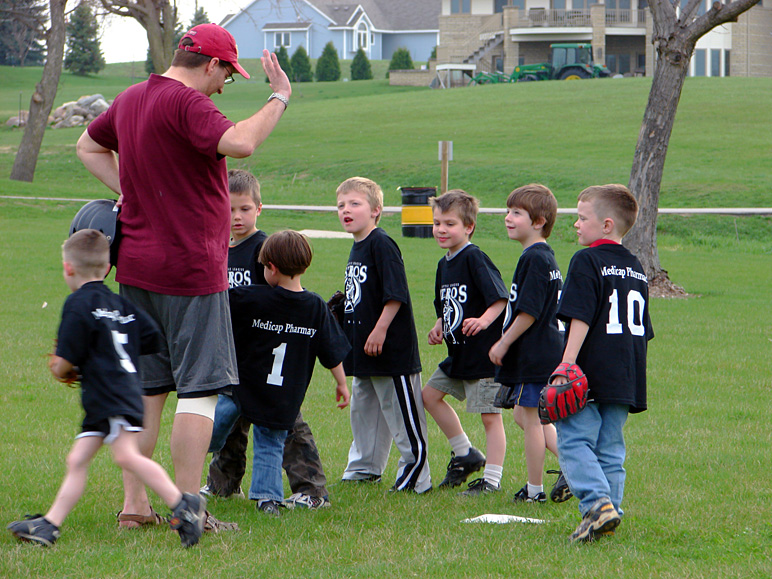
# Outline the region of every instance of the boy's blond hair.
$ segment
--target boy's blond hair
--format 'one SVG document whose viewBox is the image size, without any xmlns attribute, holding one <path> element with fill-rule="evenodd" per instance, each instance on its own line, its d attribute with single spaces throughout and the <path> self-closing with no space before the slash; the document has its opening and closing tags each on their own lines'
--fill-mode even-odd
<svg viewBox="0 0 772 579">
<path fill-rule="evenodd" d="M 75 233 L 65 241 L 62 248 L 63 260 L 69 263 L 78 275 L 92 278 L 103 277 L 106 269 L 109 264 L 110 254 L 110 244 L 104 234 L 97 230 L 91 229 L 83 229 Z"/>
<path fill-rule="evenodd" d="M 228 171 L 229 192 L 232 194 L 249 194 L 257 207 L 260 207 L 261 203 L 260 183 L 256 177 L 247 171 L 238 169 L 232 169 Z"/>
<path fill-rule="evenodd" d="M 506 204 L 509 209 L 518 208 L 525 210 L 533 223 L 539 218 L 543 218 L 545 222 L 541 230 L 541 235 L 546 240 L 550 235 L 557 217 L 557 201 L 554 195 L 549 188 L 540 184 L 534 183 L 517 188 L 508 195 Z"/>
<path fill-rule="evenodd" d="M 464 225 L 476 227 L 476 220 L 479 208 L 479 201 L 473 196 L 460 189 L 455 189 L 447 191 L 438 197 L 428 198 L 433 209 L 439 209 L 440 212 L 445 213 L 449 211 L 455 211 Z M 474 232 L 474 228 L 469 236 L 471 238 Z"/>
<path fill-rule="evenodd" d="M 615 224 L 617 233 L 622 237 L 627 234 L 636 222 L 638 211 L 638 203 L 627 187 L 620 184 L 609 184 L 598 186 L 592 186 L 585 189 L 578 195 L 578 201 L 592 203 L 594 211 L 599 219 L 612 218 Z"/>
<path fill-rule="evenodd" d="M 361 177 L 353 177 L 346 180 L 339 185 L 336 191 L 336 197 L 353 192 L 358 192 L 365 195 L 372 210 L 381 210 L 375 218 L 375 224 L 378 224 L 381 216 L 384 202 L 382 189 L 373 181 L 369 179 Z"/>
<path fill-rule="evenodd" d="M 260 251 L 258 260 L 261 265 L 265 266 L 272 264 L 284 275 L 292 277 L 303 274 L 312 262 L 313 252 L 311 247 L 305 236 L 298 232 L 290 230 L 284 230 L 272 234 L 264 241 Z"/>
</svg>

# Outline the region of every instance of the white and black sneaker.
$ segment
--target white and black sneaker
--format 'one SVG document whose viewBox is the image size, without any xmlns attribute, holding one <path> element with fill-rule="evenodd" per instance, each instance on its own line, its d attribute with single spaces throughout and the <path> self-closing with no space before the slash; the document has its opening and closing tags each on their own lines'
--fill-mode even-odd
<svg viewBox="0 0 772 579">
<path fill-rule="evenodd" d="M 485 466 L 486 459 L 482 452 L 472 446 L 469 453 L 463 456 L 457 456 L 451 451 L 451 459 L 448 465 L 446 476 L 439 484 L 438 488 L 459 486 L 465 482 L 470 474 L 479 470 Z"/>
<path fill-rule="evenodd" d="M 284 500 L 284 506 L 289 509 L 300 508 L 313 509 L 328 508 L 331 504 L 327 497 L 318 497 L 302 493 L 294 493 L 288 498 Z"/>
<path fill-rule="evenodd" d="M 513 502 L 541 503 L 545 503 L 547 499 L 545 493 L 543 492 L 538 493 L 534 496 L 530 496 L 528 493 L 528 485 L 526 484 L 515 494 L 513 498 Z"/>
<path fill-rule="evenodd" d="M 58 527 L 51 523 L 40 514 L 26 516 L 23 520 L 10 523 L 7 527 L 19 540 L 26 542 L 31 542 L 43 546 L 52 546 L 60 536 L 60 531 Z"/>
<path fill-rule="evenodd" d="M 269 499 L 259 499 L 256 506 L 257 510 L 269 516 L 276 517 L 280 517 L 280 508 L 283 506 L 282 503 Z"/>
<path fill-rule="evenodd" d="M 561 503 L 566 501 L 573 497 L 573 495 L 561 470 L 546 470 L 547 474 L 557 474 L 558 477 L 550 492 L 550 499 L 556 503 Z"/>
</svg>

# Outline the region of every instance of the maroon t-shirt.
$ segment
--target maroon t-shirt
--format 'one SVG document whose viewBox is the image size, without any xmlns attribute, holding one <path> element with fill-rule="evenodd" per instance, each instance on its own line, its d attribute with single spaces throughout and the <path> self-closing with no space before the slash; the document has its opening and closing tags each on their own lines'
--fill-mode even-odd
<svg viewBox="0 0 772 579">
<path fill-rule="evenodd" d="M 124 196 L 121 212 L 122 236 L 116 274 L 117 282 L 163 294 L 189 296 L 210 294 L 228 289 L 227 264 L 230 229 L 230 205 L 225 158 L 217 154 L 217 146 L 223 134 L 233 125 L 216 107 L 208 96 L 175 80 L 153 74 L 148 81 L 132 86 L 117 96 L 110 108 L 91 123 L 88 129 L 89 136 L 99 144 L 118 153 L 121 190 Z"/>
</svg>

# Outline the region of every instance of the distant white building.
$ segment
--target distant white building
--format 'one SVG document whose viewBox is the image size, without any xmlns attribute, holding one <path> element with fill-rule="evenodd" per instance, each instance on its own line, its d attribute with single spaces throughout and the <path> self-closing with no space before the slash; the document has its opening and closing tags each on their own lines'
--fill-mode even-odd
<svg viewBox="0 0 772 579">
<path fill-rule="evenodd" d="M 241 58 L 258 58 L 264 48 L 273 51 L 283 45 L 291 56 L 299 46 L 303 46 L 311 58 L 319 58 L 326 43 L 332 42 L 341 59 L 352 59 L 359 48 L 363 48 L 369 59 L 388 60 L 397 48 L 407 48 L 413 60 L 426 61 L 439 40 L 439 18 L 442 0 L 357 0 L 349 2 L 338 0 L 255 0 L 239 13 L 227 17 L 221 24 L 236 38 Z"/>
<path fill-rule="evenodd" d="M 439 19 L 440 41 L 437 53 L 438 63 L 475 63 L 478 71 L 511 73 L 515 66 L 548 61 L 551 42 L 592 42 L 594 60 L 607 66 L 612 72 L 627 75 L 653 75 L 654 53 L 651 41 L 652 25 L 647 0 L 606 0 L 604 4 L 589 0 L 442 0 L 442 12 Z M 738 22 L 726 24 L 711 31 L 698 41 L 689 71 L 689 76 L 772 76 L 772 0 L 762 0 L 759 4 L 739 17 Z M 709 7 L 713 0 L 703 0 L 702 12 Z"/>
</svg>

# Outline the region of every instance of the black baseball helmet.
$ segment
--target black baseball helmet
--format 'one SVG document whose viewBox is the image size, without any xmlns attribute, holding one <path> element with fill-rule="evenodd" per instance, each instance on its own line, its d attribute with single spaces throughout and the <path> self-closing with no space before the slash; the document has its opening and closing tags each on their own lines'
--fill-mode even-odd
<svg viewBox="0 0 772 579">
<path fill-rule="evenodd" d="M 76 214 L 70 226 L 69 236 L 82 229 L 93 229 L 103 232 L 110 244 L 110 259 L 112 266 L 117 264 L 117 253 L 120 237 L 120 224 L 118 217 L 120 210 L 115 200 L 101 199 L 87 202 Z"/>
</svg>

